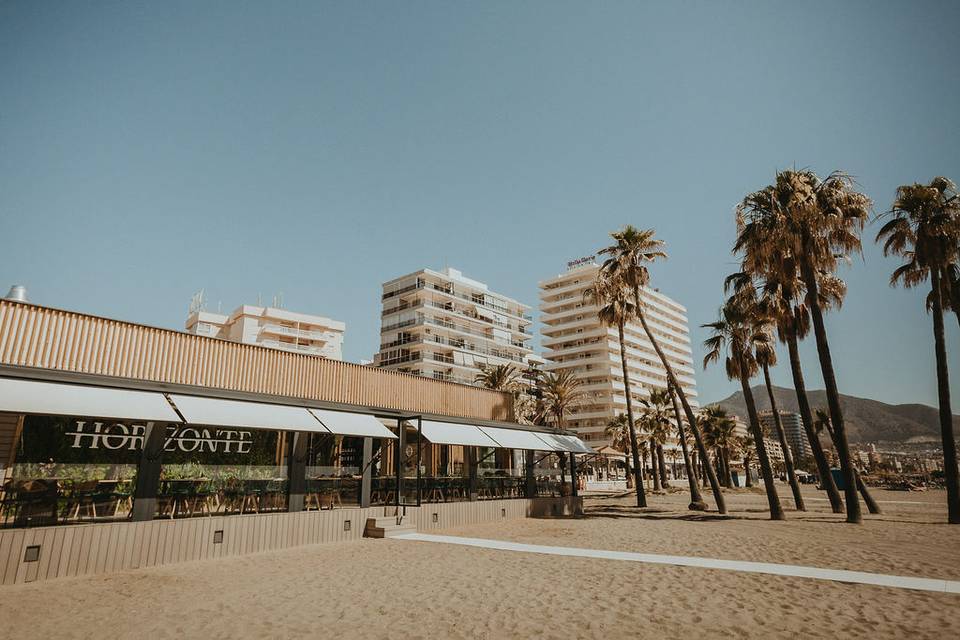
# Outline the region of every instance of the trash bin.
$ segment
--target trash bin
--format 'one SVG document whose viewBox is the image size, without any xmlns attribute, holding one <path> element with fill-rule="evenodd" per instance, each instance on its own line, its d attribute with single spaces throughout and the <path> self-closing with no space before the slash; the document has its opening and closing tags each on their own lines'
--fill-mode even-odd
<svg viewBox="0 0 960 640">
<path fill-rule="evenodd" d="M 835 484 L 840 491 L 844 491 L 846 487 L 845 488 L 845 483 L 841 469 L 830 468 L 831 474 L 833 478 Z"/>
</svg>

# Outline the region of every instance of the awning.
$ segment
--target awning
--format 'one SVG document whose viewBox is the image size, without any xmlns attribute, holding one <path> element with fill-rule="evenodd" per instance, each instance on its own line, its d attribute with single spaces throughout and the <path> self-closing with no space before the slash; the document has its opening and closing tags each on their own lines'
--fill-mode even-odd
<svg viewBox="0 0 960 640">
<path fill-rule="evenodd" d="M 180 422 L 179 418 L 161 393 L 136 391 L 93 386 L 53 383 L 22 379 L 0 378 L 0 411 L 19 413 L 44 414 L 110 418 L 163 422 Z"/>
<path fill-rule="evenodd" d="M 332 434 L 366 437 L 385 438 L 397 439 L 396 435 L 388 429 L 378 420 L 371 415 L 311 408 L 309 410 Z"/>
<path fill-rule="evenodd" d="M 494 427 L 480 426 L 479 428 L 487 435 L 498 443 L 501 448 L 550 451 L 550 447 L 534 433 L 529 431 L 500 428 Z"/>
<path fill-rule="evenodd" d="M 423 420 L 421 424 L 421 434 L 430 442 L 434 444 L 442 444 L 489 447 L 497 447 L 498 443 L 493 440 L 475 426 L 471 425 Z"/>
<path fill-rule="evenodd" d="M 170 397 L 189 424 L 265 429 L 329 433 L 327 428 L 305 408 L 292 406 L 219 399 L 204 397 L 171 394 Z"/>
<path fill-rule="evenodd" d="M 551 448 L 550 450 L 581 454 L 594 454 L 596 452 L 578 438 L 571 435 L 536 432 L 537 437 L 544 441 Z"/>
</svg>

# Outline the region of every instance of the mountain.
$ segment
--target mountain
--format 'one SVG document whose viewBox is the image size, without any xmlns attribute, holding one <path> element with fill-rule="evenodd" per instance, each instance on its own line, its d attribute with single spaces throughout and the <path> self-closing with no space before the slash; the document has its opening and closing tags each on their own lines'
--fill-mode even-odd
<svg viewBox="0 0 960 640">
<path fill-rule="evenodd" d="M 917 442 L 930 439 L 940 440 L 938 411 L 935 407 L 919 404 L 905 404 L 893 405 L 874 400 L 840 394 L 840 399 L 850 442 L 893 441 L 903 442 L 910 441 Z M 780 411 L 799 412 L 795 391 L 791 388 L 774 387 L 774 393 Z M 736 392 L 724 400 L 714 403 L 745 419 L 747 414 L 742 392 Z M 770 402 L 765 387 L 757 385 L 752 390 L 759 411 L 770 410 Z M 812 410 L 828 406 L 824 389 L 807 392 Z M 954 432 L 960 432 L 960 416 L 954 415 Z"/>
</svg>

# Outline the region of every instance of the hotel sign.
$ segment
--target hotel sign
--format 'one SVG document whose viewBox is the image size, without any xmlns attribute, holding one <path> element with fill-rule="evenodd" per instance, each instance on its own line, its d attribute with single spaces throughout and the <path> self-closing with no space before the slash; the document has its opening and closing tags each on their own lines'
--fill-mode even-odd
<svg viewBox="0 0 960 640">
<path fill-rule="evenodd" d="M 220 429 L 168 426 L 163 451 L 226 453 L 245 454 L 251 452 L 252 432 L 232 429 Z M 145 425 L 117 423 L 91 422 L 77 420 L 75 430 L 64 434 L 72 439 L 71 448 L 80 449 L 96 449 L 136 451 L 142 449 L 146 429 Z"/>
<path fill-rule="evenodd" d="M 595 260 L 595 255 L 589 255 L 567 262 L 568 269 L 572 269 L 576 267 L 591 263 Z"/>
</svg>

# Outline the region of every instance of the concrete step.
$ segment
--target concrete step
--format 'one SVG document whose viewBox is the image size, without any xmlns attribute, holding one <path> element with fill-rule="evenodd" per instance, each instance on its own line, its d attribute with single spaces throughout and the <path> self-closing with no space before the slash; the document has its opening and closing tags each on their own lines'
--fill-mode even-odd
<svg viewBox="0 0 960 640">
<path fill-rule="evenodd" d="M 374 538 L 387 538 L 403 534 L 416 532 L 416 527 L 412 524 L 405 523 L 397 525 L 397 516 L 385 516 L 377 518 L 368 518 L 365 527 L 364 536 Z"/>
<path fill-rule="evenodd" d="M 400 535 L 417 532 L 415 526 L 411 525 L 404 525 L 402 526 L 395 526 L 390 528 L 372 527 L 366 528 L 364 533 L 365 537 L 374 538 L 389 538 Z"/>
</svg>

